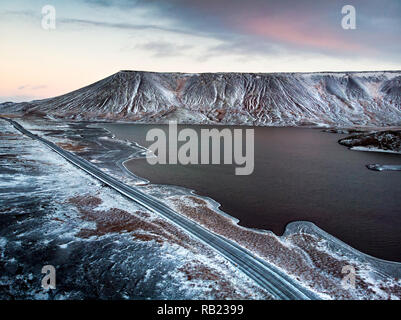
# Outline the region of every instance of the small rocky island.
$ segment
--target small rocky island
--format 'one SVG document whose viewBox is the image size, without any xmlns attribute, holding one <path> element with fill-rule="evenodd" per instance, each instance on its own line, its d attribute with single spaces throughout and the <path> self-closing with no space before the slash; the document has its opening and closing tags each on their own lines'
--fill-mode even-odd
<svg viewBox="0 0 401 320">
<path fill-rule="evenodd" d="M 388 130 L 386 131 L 380 131 L 367 133 L 355 134 L 339 140 L 340 144 L 348 147 L 354 150 L 375 151 L 383 152 L 400 153 L 401 155 L 401 130 Z"/>
<path fill-rule="evenodd" d="M 349 136 L 338 141 L 342 145 L 346 146 L 353 150 L 382 152 L 397 153 L 401 154 L 401 130 L 388 130 L 384 131 L 381 131 L 357 134 Z M 401 171 L 401 164 L 394 165 L 374 164 L 368 164 L 366 168 L 377 171 Z"/>
</svg>

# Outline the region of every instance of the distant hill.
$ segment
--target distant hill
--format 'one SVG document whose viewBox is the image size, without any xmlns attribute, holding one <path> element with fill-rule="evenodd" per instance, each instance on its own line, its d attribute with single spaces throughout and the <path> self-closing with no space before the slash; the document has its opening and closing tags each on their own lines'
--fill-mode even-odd
<svg viewBox="0 0 401 320">
<path fill-rule="evenodd" d="M 121 71 L 115 74 L 88 86 L 58 97 L 22 103 L 6 103 L 0 105 L 0 113 L 10 113 L 17 112 L 29 115 L 47 116 L 75 120 L 118 120 L 148 122 L 164 122 L 175 119 L 182 123 L 213 123 L 258 125 L 263 126 L 314 125 L 347 126 L 357 125 L 380 126 L 401 126 L 401 71 L 366 72 L 286 73 L 258 74 L 252 73 L 205 73 L 201 74 L 161 73 L 133 71 Z"/>
</svg>

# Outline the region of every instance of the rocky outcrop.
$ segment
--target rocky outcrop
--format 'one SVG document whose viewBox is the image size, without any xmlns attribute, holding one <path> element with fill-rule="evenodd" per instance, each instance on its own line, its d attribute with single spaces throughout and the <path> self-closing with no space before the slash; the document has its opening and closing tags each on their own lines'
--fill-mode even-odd
<svg viewBox="0 0 401 320">
<path fill-rule="evenodd" d="M 370 133 L 360 134 L 353 135 L 339 140 L 339 143 L 343 145 L 354 149 L 359 148 L 359 150 L 386 151 L 390 152 L 401 153 L 401 130 L 388 130 L 386 131 L 382 131 Z"/>
</svg>

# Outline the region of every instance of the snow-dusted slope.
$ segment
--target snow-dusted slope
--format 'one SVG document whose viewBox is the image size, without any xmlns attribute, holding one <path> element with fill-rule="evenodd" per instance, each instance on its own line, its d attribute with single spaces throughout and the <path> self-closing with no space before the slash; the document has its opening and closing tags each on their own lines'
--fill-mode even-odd
<svg viewBox="0 0 401 320">
<path fill-rule="evenodd" d="M 388 72 L 302 73 L 249 74 L 241 73 L 217 73 L 195 74 L 139 72 L 133 71 L 122 71 L 86 87 L 58 97 L 26 103 L 0 105 L 0 112 L 22 111 L 26 113 L 73 119 L 106 119 L 151 122 L 160 122 L 175 119 L 183 123 L 196 123 L 217 122 L 229 124 L 280 125 L 324 124 L 334 126 L 370 125 L 375 126 L 401 125 L 401 71 Z"/>
</svg>

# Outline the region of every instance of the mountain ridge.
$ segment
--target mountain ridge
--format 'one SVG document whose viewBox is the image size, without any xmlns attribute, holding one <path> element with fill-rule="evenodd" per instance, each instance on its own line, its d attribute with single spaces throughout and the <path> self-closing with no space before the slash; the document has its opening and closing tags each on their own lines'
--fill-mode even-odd
<svg viewBox="0 0 401 320">
<path fill-rule="evenodd" d="M 15 112 L 26 115 L 46 116 L 74 120 L 118 120 L 156 123 L 176 120 L 181 123 L 216 123 L 241 125 L 284 126 L 318 125 L 331 126 L 401 126 L 401 71 L 323 72 L 277 73 L 182 73 L 121 70 L 114 74 L 87 86 L 57 97 L 20 103 L 4 103 L 0 105 L 0 112 Z"/>
</svg>

